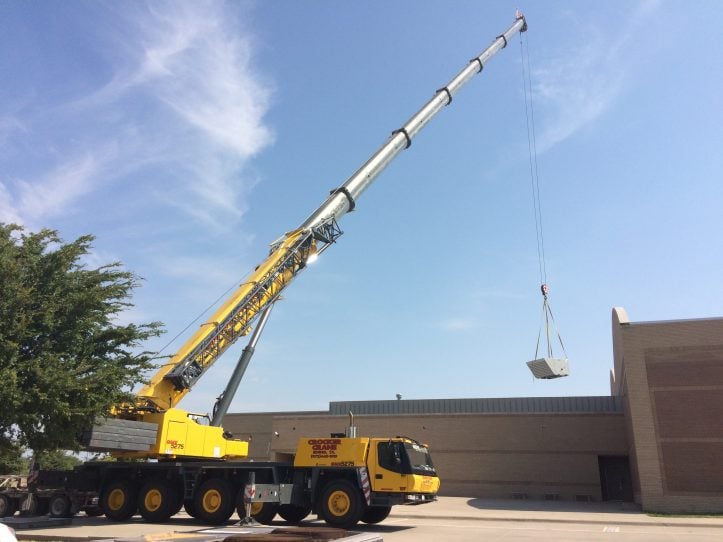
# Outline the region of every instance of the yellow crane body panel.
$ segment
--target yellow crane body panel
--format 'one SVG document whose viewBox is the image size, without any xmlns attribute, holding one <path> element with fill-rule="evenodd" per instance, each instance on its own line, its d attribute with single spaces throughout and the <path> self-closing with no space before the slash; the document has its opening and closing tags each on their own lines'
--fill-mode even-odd
<svg viewBox="0 0 723 542">
<path fill-rule="evenodd" d="M 298 444 L 294 463 L 295 467 L 365 467 L 370 438 L 332 438 L 300 438 Z"/>
<path fill-rule="evenodd" d="M 143 420 L 158 424 L 158 435 L 155 443 L 150 450 L 142 452 L 115 452 L 114 456 L 120 458 L 142 457 L 147 458 L 168 458 L 185 457 L 219 459 L 233 459 L 244 458 L 248 456 L 248 442 L 240 440 L 224 438 L 224 428 L 199 424 L 188 412 L 180 409 L 171 408 L 162 413 L 146 414 Z"/>
</svg>

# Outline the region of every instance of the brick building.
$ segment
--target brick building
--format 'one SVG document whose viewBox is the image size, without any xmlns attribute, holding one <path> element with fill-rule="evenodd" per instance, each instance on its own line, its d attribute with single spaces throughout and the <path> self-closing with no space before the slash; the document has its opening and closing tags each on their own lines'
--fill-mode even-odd
<svg viewBox="0 0 723 542">
<path fill-rule="evenodd" d="M 429 444 L 442 481 L 441 494 L 456 496 L 575 500 L 615 500 L 639 502 L 645 510 L 669 512 L 723 512 L 723 319 L 630 323 L 623 308 L 613 309 L 614 368 L 611 372 L 611 396 L 600 397 L 512 398 L 332 402 L 328 411 L 228 414 L 224 426 L 238 437 L 251 439 L 250 458 L 257 460 L 290 460 L 299 437 L 342 432 L 352 410 L 360 436 L 408 435 Z"/>
<path fill-rule="evenodd" d="M 723 512 L 723 318 L 654 322 L 630 322 L 624 309 L 616 307 L 613 311 L 613 333 L 614 369 L 611 374 L 612 395 L 622 398 L 635 499 L 644 509 L 665 512 Z"/>
</svg>

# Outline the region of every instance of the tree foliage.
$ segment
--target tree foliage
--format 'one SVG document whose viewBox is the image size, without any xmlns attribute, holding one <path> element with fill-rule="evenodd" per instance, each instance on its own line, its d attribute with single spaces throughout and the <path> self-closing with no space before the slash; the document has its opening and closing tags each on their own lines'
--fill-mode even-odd
<svg viewBox="0 0 723 542">
<path fill-rule="evenodd" d="M 35 454 L 33 458 L 36 462 L 43 469 L 71 470 L 76 466 L 81 464 L 82 462 L 78 457 L 69 454 L 61 450 L 53 450 L 51 451 L 45 451 Z"/>
<path fill-rule="evenodd" d="M 27 461 L 23 456 L 23 448 L 17 442 L 6 439 L 0 439 L 0 474 L 20 474 L 25 473 L 28 469 L 28 465 Z"/>
<path fill-rule="evenodd" d="M 160 333 L 161 325 L 156 322 L 146 324 L 120 323 L 118 318 L 131 304 L 131 296 L 140 279 L 117 263 L 87 269 L 82 260 L 89 254 L 94 237 L 87 235 L 67 244 L 51 229 L 29 234 L 21 226 L 0 224 L 0 406 L 0 449 L 13 445 L 27 446 L 36 451 L 77 448 L 76 437 L 83 429 L 91 426 L 95 417 L 106 412 L 113 405 L 128 399 L 131 386 L 143 381 L 145 371 L 151 367 L 151 353 L 138 351 L 143 341 Z"/>
<path fill-rule="evenodd" d="M 15 441 L 9 441 L 11 447 L 0 447 L 0 475 L 9 474 L 24 474 L 29 471 L 31 459 L 33 459 L 40 468 L 47 469 L 70 470 L 83 462 L 79 458 L 62 450 L 42 451 L 31 456 L 28 452 Z"/>
</svg>

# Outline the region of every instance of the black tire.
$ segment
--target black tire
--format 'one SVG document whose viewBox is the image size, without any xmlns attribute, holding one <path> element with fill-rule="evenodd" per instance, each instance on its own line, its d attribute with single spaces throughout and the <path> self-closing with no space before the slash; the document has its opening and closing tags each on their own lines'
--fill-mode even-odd
<svg viewBox="0 0 723 542">
<path fill-rule="evenodd" d="M 391 506 L 371 506 L 366 508 L 363 514 L 362 513 L 361 521 L 368 524 L 376 524 L 381 522 L 388 517 L 391 511 Z"/>
<path fill-rule="evenodd" d="M 212 478 L 207 480 L 200 486 L 195 495 L 194 500 L 194 507 L 196 511 L 198 519 L 208 524 L 217 525 L 226 522 L 234 512 L 235 496 L 231 489 L 229 484 L 225 480 Z"/>
<path fill-rule="evenodd" d="M 152 480 L 142 486 L 138 495 L 138 509 L 141 516 L 148 522 L 163 522 L 168 520 L 174 513 L 178 498 L 168 483 L 164 481 Z"/>
<path fill-rule="evenodd" d="M 270 502 L 256 502 L 252 504 L 251 514 L 253 519 L 262 524 L 267 525 L 271 524 L 277 513 L 279 507 L 278 503 Z M 240 518 L 245 517 L 245 507 L 242 501 L 240 507 L 236 508 Z"/>
<path fill-rule="evenodd" d="M 184 495 L 182 489 L 176 488 L 174 491 L 174 495 L 176 499 L 172 508 L 172 512 L 171 516 L 174 516 L 180 512 L 184 507 Z"/>
<path fill-rule="evenodd" d="M 296 525 L 305 519 L 311 512 L 311 507 L 305 506 L 299 506 L 288 504 L 280 505 L 277 513 L 282 519 L 291 524 Z"/>
<path fill-rule="evenodd" d="M 18 504 L 16 500 L 4 494 L 0 494 L 0 518 L 13 516 L 18 508 Z"/>
<path fill-rule="evenodd" d="M 101 492 L 99 500 L 99 505 L 108 519 L 115 521 L 125 521 L 131 518 L 136 512 L 138 507 L 137 502 L 138 495 L 136 485 L 130 482 L 122 480 L 118 480 L 110 482 L 104 486 Z"/>
<path fill-rule="evenodd" d="M 349 529 L 358 523 L 363 513 L 364 509 L 361 492 L 355 485 L 346 480 L 336 480 L 331 482 L 323 489 L 319 506 L 320 513 L 322 517 L 329 526 L 345 529 Z"/>
<path fill-rule="evenodd" d="M 49 499 L 47 498 L 39 498 L 38 501 L 38 506 L 36 510 L 36 515 L 41 516 L 47 515 L 49 511 Z"/>
<path fill-rule="evenodd" d="M 63 518 L 68 518 L 73 516 L 72 509 L 72 502 L 67 495 L 60 493 L 51 496 L 48 502 L 49 513 L 50 517 Z"/>
<path fill-rule="evenodd" d="M 193 518 L 197 518 L 197 511 L 195 507 L 194 500 L 192 499 L 187 499 L 183 501 L 183 508 L 187 514 Z"/>
<path fill-rule="evenodd" d="M 83 509 L 83 511 L 89 517 L 96 517 L 102 515 L 103 515 L 103 510 L 98 506 L 90 506 Z"/>
</svg>

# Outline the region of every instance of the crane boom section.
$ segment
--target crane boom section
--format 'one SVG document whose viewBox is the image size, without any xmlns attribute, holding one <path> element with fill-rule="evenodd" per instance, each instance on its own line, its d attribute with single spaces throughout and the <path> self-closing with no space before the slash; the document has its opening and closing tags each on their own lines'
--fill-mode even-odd
<svg viewBox="0 0 723 542">
<path fill-rule="evenodd" d="M 331 245 L 341 233 L 336 221 L 354 208 L 356 200 L 399 153 L 411 145 L 412 140 L 443 107 L 451 103 L 454 95 L 476 74 L 482 72 L 487 61 L 505 46 L 514 35 L 527 29 L 524 17 L 518 13 L 515 22 L 444 86 L 436 91 L 435 95 L 399 129 L 392 132 L 392 136 L 350 177 L 325 200 L 300 226 L 272 245 L 271 253 L 255 270 L 251 276 L 179 350 L 168 363 L 162 366 L 145 387 L 138 392 L 135 405 L 130 409 L 136 413 L 161 411 L 176 406 L 199 378 L 237 338 L 247 334 L 253 321 L 268 305 L 276 300 L 281 292 L 305 265 L 310 254 L 320 253 Z"/>
<path fill-rule="evenodd" d="M 518 11 L 515 21 L 504 33 L 500 35 L 481 53 L 470 60 L 467 66 L 463 69 L 444 86 L 437 90 L 434 96 L 400 128 L 392 132 L 392 136 L 353 174 L 315 211 L 305 221 L 299 228 L 313 228 L 317 225 L 331 219 L 338 220 L 345 214 L 353 209 L 355 200 L 372 184 L 377 177 L 398 154 L 410 146 L 413 139 L 436 114 L 445 106 L 451 104 L 454 95 L 475 75 L 481 72 L 488 61 L 498 52 L 505 47 L 510 39 L 519 32 L 527 31 L 526 20 Z"/>
<path fill-rule="evenodd" d="M 134 408 L 138 410 L 164 410 L 176 406 L 202 374 L 217 360 L 236 339 L 249 333 L 252 323 L 265 307 L 277 299 L 281 292 L 304 266 L 309 256 L 317 252 L 316 241 L 312 230 L 296 230 L 287 234 L 279 243 L 272 247 L 271 253 L 255 270 L 247 280 L 216 311 L 181 347 L 153 376 L 147 385 L 136 394 L 137 400 Z"/>
</svg>

